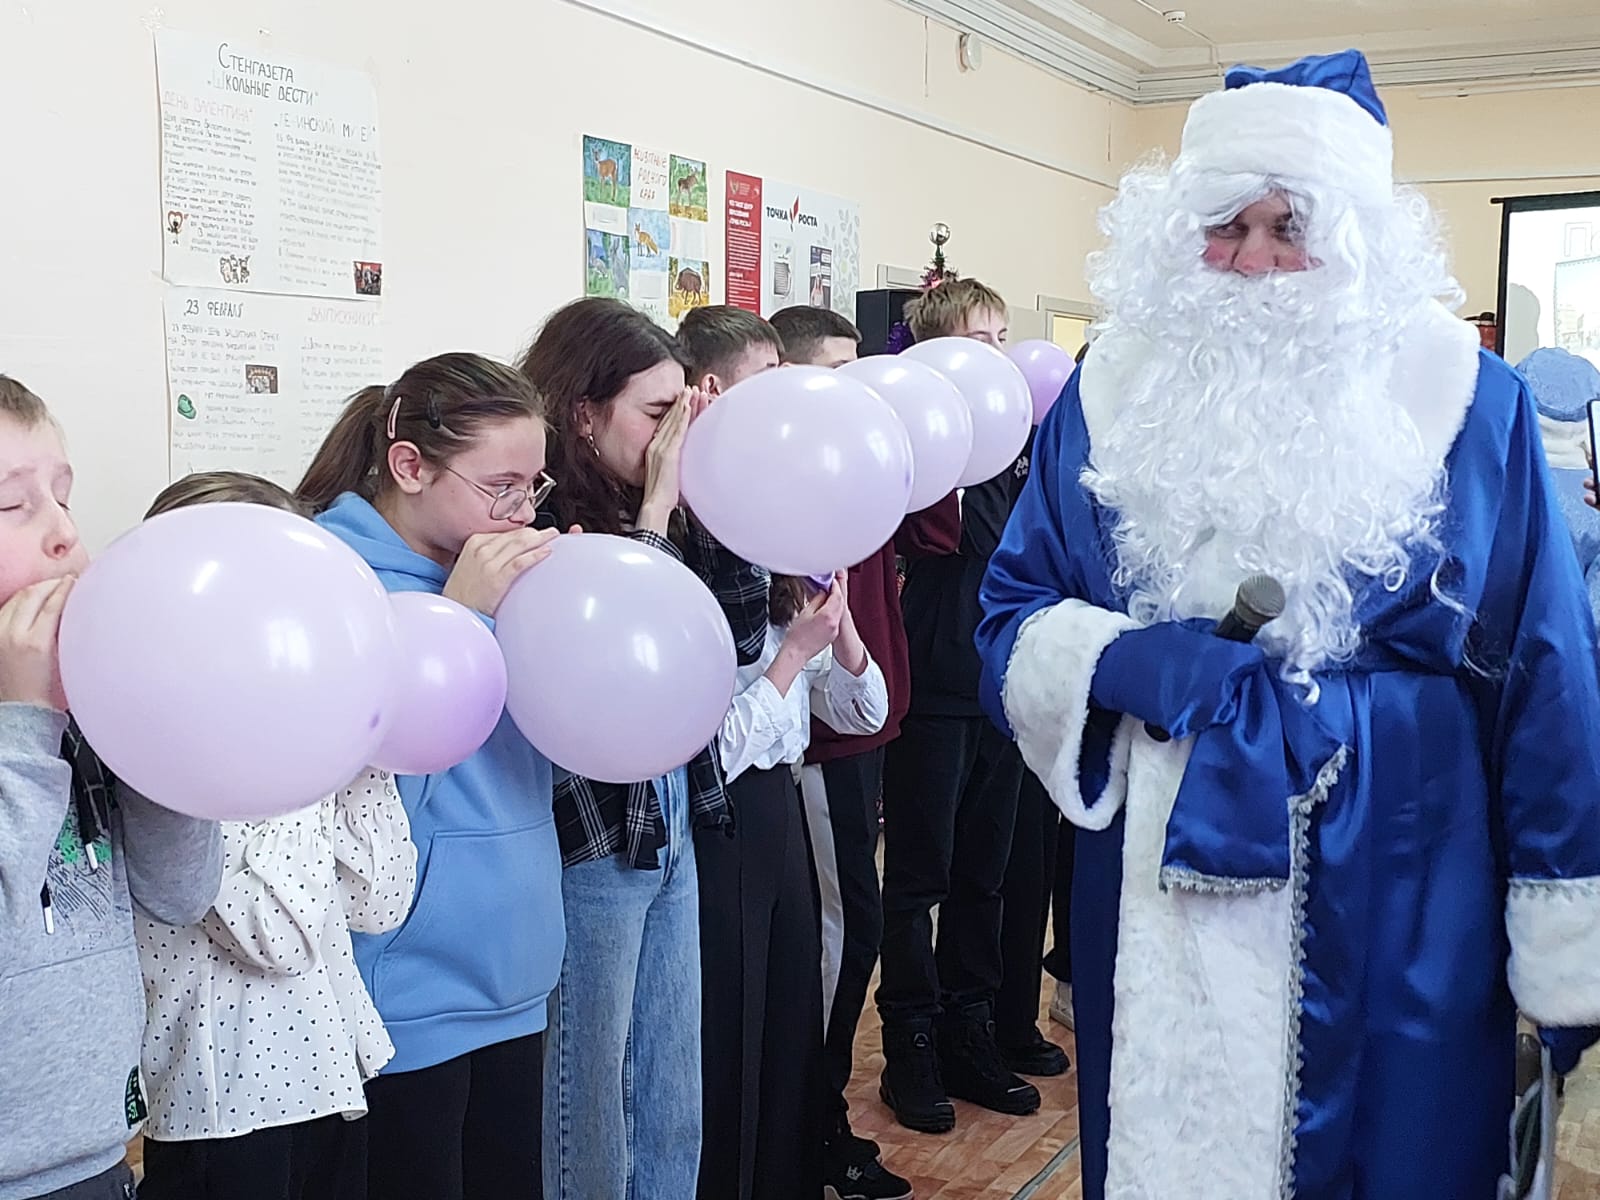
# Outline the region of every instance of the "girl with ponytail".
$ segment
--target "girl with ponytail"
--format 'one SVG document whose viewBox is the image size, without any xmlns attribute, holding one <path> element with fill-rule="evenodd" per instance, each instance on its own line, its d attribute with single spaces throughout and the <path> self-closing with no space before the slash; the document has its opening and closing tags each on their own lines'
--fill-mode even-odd
<svg viewBox="0 0 1600 1200">
<path fill-rule="evenodd" d="M 549 763 L 504 715 L 486 743 L 470 759 L 442 773 L 396 780 L 416 844 L 418 885 L 410 915 L 396 931 L 353 939 L 357 965 L 395 1046 L 394 1058 L 369 1087 L 369 1196 L 460 1200 L 539 1195 L 542 1050 L 547 998 L 559 977 L 564 945 L 560 855 L 552 813 L 552 771 Z M 522 374 L 479 355 L 453 352 L 418 362 L 387 387 L 368 387 L 351 398 L 296 491 L 320 523 L 360 553 L 390 590 L 442 594 L 478 612 L 489 623 L 514 580 L 546 559 L 555 533 L 531 528 L 534 513 L 556 485 L 545 472 L 546 432 L 540 396 Z"/>
</svg>

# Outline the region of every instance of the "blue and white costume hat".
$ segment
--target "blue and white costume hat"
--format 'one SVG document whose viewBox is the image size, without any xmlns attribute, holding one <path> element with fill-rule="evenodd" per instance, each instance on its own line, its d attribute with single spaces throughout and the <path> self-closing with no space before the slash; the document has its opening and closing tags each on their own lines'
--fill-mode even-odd
<svg viewBox="0 0 1600 1200">
<path fill-rule="evenodd" d="M 1352 49 L 1338 54 L 1308 57 L 1276 70 L 1238 65 L 1227 72 L 1224 89 L 1202 97 L 1190 108 L 1178 162 L 1194 170 L 1266 175 L 1291 187 L 1298 182 L 1345 193 L 1361 205 L 1380 206 L 1393 202 L 1393 138 L 1365 56 Z"/>
</svg>

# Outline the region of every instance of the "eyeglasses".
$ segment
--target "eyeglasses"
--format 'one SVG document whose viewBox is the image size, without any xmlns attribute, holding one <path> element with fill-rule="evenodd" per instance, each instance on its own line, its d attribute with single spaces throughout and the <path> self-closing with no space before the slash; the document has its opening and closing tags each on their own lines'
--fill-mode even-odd
<svg viewBox="0 0 1600 1200">
<path fill-rule="evenodd" d="M 542 471 L 537 475 L 531 489 L 512 485 L 506 485 L 495 491 L 471 479 L 452 468 L 445 469 L 491 500 L 489 515 L 492 520 L 501 521 L 512 520 L 526 503 L 536 510 L 556 486 L 556 481 L 546 473 Z"/>
</svg>

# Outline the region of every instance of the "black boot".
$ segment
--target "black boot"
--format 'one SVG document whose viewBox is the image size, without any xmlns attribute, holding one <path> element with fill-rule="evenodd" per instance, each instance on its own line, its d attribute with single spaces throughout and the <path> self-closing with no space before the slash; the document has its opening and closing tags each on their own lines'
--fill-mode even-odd
<svg viewBox="0 0 1600 1200">
<path fill-rule="evenodd" d="M 1007 1069 L 996 1042 L 989 1003 L 979 1001 L 947 1013 L 940 1023 L 938 1055 L 941 1073 L 950 1095 L 1003 1114 L 1027 1115 L 1039 1110 L 1041 1099 L 1038 1090 Z"/>
<path fill-rule="evenodd" d="M 900 1124 L 915 1131 L 930 1133 L 945 1133 L 955 1128 L 955 1112 L 940 1077 L 938 1056 L 934 1047 L 932 1022 L 926 1018 L 883 1026 L 883 1043 L 885 1065 L 880 1084 L 880 1097 L 893 1111 Z"/>
<path fill-rule="evenodd" d="M 1006 1045 L 1000 1047 L 1002 1060 L 1007 1069 L 1021 1076 L 1050 1077 L 1062 1075 L 1070 1069 L 1070 1060 L 1062 1048 L 1044 1037 L 1036 1027 L 1029 1031 L 1033 1037 L 1024 1043 L 1016 1046 Z"/>
</svg>

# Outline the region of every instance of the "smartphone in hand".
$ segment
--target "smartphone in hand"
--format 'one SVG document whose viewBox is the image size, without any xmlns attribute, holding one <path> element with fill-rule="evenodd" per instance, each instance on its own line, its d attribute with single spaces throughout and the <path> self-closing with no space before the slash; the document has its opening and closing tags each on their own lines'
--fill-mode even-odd
<svg viewBox="0 0 1600 1200">
<path fill-rule="evenodd" d="M 1590 450 L 1590 463 L 1598 485 L 1600 485 L 1600 397 L 1589 401 L 1587 409 Z"/>
</svg>

